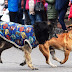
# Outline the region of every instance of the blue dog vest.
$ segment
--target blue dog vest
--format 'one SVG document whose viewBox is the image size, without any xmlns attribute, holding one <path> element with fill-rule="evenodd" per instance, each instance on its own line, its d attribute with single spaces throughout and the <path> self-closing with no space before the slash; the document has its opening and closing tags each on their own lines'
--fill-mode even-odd
<svg viewBox="0 0 72 72">
<path fill-rule="evenodd" d="M 29 42 L 30 43 L 32 47 L 36 47 L 37 45 L 36 38 L 33 30 L 33 26 L 31 25 L 22 25 L 12 22 L 0 22 L 0 37 L 1 37 L 6 40 L 7 40 L 12 43 L 19 46 L 24 46 L 24 44 L 25 40 Z"/>
</svg>

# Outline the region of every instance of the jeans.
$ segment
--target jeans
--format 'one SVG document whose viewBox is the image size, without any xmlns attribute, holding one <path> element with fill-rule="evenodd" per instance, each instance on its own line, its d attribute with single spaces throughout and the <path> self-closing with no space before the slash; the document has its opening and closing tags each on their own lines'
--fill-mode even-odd
<svg viewBox="0 0 72 72">
<path fill-rule="evenodd" d="M 31 21 L 31 25 L 32 25 L 36 22 L 34 21 L 38 22 L 41 22 L 42 21 L 42 17 L 40 12 L 36 12 L 35 15 L 33 15 L 31 14 L 30 16 L 29 11 L 27 11 Z"/>
<path fill-rule="evenodd" d="M 35 17 L 36 22 L 41 22 L 42 21 L 42 17 L 41 12 L 36 12 Z"/>
<path fill-rule="evenodd" d="M 65 25 L 64 18 L 67 11 L 67 9 L 63 9 L 59 11 L 58 10 L 59 17 L 59 21 L 62 26 L 63 31 L 64 30 L 67 30 Z"/>
<path fill-rule="evenodd" d="M 16 19 L 16 23 L 22 24 L 23 12 L 23 10 L 21 8 L 17 13 Z"/>
<path fill-rule="evenodd" d="M 24 24 L 29 25 L 31 25 L 31 21 L 28 13 L 26 9 L 25 11 L 25 15 Z"/>
</svg>

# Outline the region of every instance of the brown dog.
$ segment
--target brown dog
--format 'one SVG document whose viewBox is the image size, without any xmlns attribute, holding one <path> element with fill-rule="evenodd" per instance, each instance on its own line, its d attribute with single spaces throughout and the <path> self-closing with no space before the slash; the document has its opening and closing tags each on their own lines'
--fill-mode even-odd
<svg viewBox="0 0 72 72">
<path fill-rule="evenodd" d="M 58 38 L 53 37 L 53 39 L 52 37 L 49 41 L 45 41 L 47 42 L 43 45 L 41 43 L 39 46 L 40 51 L 42 52 L 46 59 L 46 63 L 51 64 L 49 65 L 54 66 L 56 65 L 52 65 L 49 58 L 51 56 L 49 54 L 51 53 L 53 59 L 61 63 L 62 64 L 64 64 L 68 59 L 70 52 L 72 49 L 72 30 L 67 33 L 58 34 Z M 55 53 L 54 49 L 56 49 L 64 51 L 65 57 L 63 61 L 62 59 L 62 61 L 55 57 Z M 50 49 L 51 51 L 50 53 L 49 48 L 50 47 L 52 47 L 52 49 Z"/>
</svg>

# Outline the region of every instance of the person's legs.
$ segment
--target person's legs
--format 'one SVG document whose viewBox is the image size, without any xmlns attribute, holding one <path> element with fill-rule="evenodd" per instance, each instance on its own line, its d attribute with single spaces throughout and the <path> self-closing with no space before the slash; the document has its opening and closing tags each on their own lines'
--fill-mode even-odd
<svg viewBox="0 0 72 72">
<path fill-rule="evenodd" d="M 11 23 L 12 22 L 16 22 L 16 20 L 17 12 L 10 12 L 9 10 L 9 15 Z"/>
<path fill-rule="evenodd" d="M 16 23 L 22 24 L 23 12 L 23 11 L 24 10 L 20 9 L 17 14 L 16 21 Z"/>
<path fill-rule="evenodd" d="M 47 21 L 47 11 L 44 10 L 41 15 L 42 15 L 42 21 Z"/>
<path fill-rule="evenodd" d="M 67 10 L 66 9 L 62 9 L 64 10 L 59 11 L 59 21 L 62 26 L 63 31 L 64 30 L 67 30 L 65 25 L 64 18 Z"/>
<path fill-rule="evenodd" d="M 31 14 L 30 16 L 29 11 L 27 11 L 31 21 L 31 24 L 32 26 L 35 22 L 35 15 L 33 15 Z"/>
<path fill-rule="evenodd" d="M 24 23 L 28 25 L 31 25 L 31 21 L 27 10 L 25 12 L 25 18 Z"/>
<path fill-rule="evenodd" d="M 42 21 L 42 17 L 41 12 L 36 12 L 35 15 L 36 22 L 41 22 Z"/>
<path fill-rule="evenodd" d="M 49 39 L 53 37 L 56 37 L 57 39 L 57 37 L 55 29 L 57 25 L 57 21 L 56 20 L 58 19 L 49 19 L 50 24 L 50 28 L 51 30 Z"/>
</svg>

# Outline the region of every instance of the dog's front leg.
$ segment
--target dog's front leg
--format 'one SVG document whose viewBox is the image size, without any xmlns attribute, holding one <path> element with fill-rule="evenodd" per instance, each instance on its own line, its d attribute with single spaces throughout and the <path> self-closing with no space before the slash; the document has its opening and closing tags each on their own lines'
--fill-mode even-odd
<svg viewBox="0 0 72 72">
<path fill-rule="evenodd" d="M 29 48 L 24 47 L 25 56 L 26 64 L 28 64 L 29 67 L 33 70 L 39 70 L 32 65 L 31 54 L 31 50 L 30 49 L 32 48 L 28 47 Z"/>
<path fill-rule="evenodd" d="M 45 51 L 47 50 L 45 49 L 43 44 L 39 44 L 39 49 L 45 57 L 46 59 L 46 64 L 48 62 L 49 56 L 49 52 Z"/>
<path fill-rule="evenodd" d="M 44 45 L 45 50 L 46 49 L 48 56 L 48 61 L 45 63 L 47 63 L 53 67 L 57 67 L 57 65 L 52 64 L 50 60 L 50 56 L 49 45 L 48 41 L 46 41 Z"/>
<path fill-rule="evenodd" d="M 59 63 L 64 64 L 68 59 L 70 52 L 71 51 L 66 49 L 64 53 L 65 55 L 65 56 L 64 60 Z"/>
<path fill-rule="evenodd" d="M 50 55 L 49 46 L 48 44 L 39 44 L 39 49 L 45 57 L 46 59 L 46 63 L 52 66 L 52 67 L 56 67 L 56 65 L 55 65 L 50 62 L 50 57 L 49 59 Z"/>
</svg>

